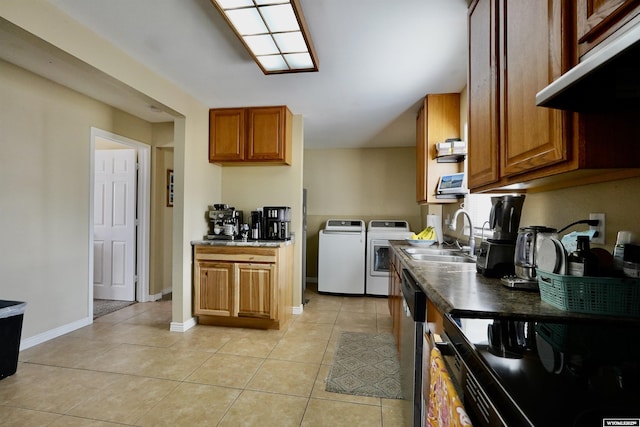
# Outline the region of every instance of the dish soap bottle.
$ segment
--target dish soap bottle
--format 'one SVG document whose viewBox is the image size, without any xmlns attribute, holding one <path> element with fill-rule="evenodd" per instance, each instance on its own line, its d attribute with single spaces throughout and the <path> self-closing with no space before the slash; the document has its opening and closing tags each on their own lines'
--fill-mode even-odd
<svg viewBox="0 0 640 427">
<path fill-rule="evenodd" d="M 574 276 L 595 276 L 597 271 L 597 257 L 591 253 L 589 237 L 587 236 L 577 236 L 577 248 L 568 257 L 568 274 Z"/>
</svg>

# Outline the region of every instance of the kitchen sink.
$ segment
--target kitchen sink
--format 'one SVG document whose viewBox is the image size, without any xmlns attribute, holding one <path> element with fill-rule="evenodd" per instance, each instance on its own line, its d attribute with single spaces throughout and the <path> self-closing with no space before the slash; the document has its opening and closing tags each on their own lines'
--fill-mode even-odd
<svg viewBox="0 0 640 427">
<path fill-rule="evenodd" d="M 460 263 L 476 263 L 475 259 L 468 256 L 462 255 L 441 255 L 419 254 L 412 254 L 411 256 L 414 260 L 425 261 L 445 262 Z"/>
<path fill-rule="evenodd" d="M 415 255 L 432 255 L 436 256 L 449 255 L 455 254 L 460 249 L 456 248 L 447 249 L 441 248 L 403 248 L 403 251 L 408 255 L 413 257 Z"/>
<path fill-rule="evenodd" d="M 454 247 L 450 249 L 438 248 L 403 248 L 402 250 L 414 260 L 423 261 L 445 262 L 452 263 L 476 263 L 475 256 L 474 258 Z"/>
</svg>

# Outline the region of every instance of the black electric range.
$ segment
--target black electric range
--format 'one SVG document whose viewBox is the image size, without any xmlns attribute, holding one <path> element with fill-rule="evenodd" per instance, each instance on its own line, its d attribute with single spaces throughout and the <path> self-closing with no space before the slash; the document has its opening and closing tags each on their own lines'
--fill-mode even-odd
<svg viewBox="0 0 640 427">
<path fill-rule="evenodd" d="M 640 322 L 616 323 L 589 321 L 553 322 L 527 317 L 501 317 L 489 318 L 455 317 L 447 315 L 444 322 L 443 354 L 462 394 L 465 407 L 475 426 L 555 426 L 570 427 L 621 425 L 640 426 Z"/>
</svg>

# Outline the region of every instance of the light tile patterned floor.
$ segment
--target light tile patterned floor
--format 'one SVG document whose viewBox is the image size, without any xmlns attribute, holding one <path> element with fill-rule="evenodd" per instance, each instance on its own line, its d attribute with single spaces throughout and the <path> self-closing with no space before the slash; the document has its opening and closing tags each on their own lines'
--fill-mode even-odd
<svg viewBox="0 0 640 427">
<path fill-rule="evenodd" d="M 0 381 L 0 423 L 4 426 L 108 426 L 123 425 L 146 426 L 332 426 L 403 426 L 400 401 L 325 392 L 325 383 L 341 331 L 390 332 L 391 322 L 386 299 L 320 295 L 308 288 L 304 314 L 296 316 L 280 331 L 269 331 L 203 326 L 198 325 L 185 333 L 170 332 L 171 301 L 136 304 L 95 320 L 95 324 L 21 352 L 17 374 Z"/>
</svg>

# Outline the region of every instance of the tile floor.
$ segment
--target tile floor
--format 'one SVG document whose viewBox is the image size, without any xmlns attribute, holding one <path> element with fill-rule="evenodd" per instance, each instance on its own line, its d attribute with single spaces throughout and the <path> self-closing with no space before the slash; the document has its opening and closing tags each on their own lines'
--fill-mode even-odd
<svg viewBox="0 0 640 427">
<path fill-rule="evenodd" d="M 98 319 L 92 325 L 21 352 L 17 374 L 0 381 L 0 423 L 4 426 L 108 426 L 123 425 L 146 426 L 382 426 L 386 427 L 403 425 L 400 401 L 325 392 L 325 383 L 341 331 L 390 332 L 391 324 L 386 299 L 319 295 L 311 289 L 306 292 L 309 300 L 302 315 L 295 316 L 281 331 L 251 330 L 198 325 L 185 333 L 170 332 L 171 301 L 139 303 Z"/>
</svg>

